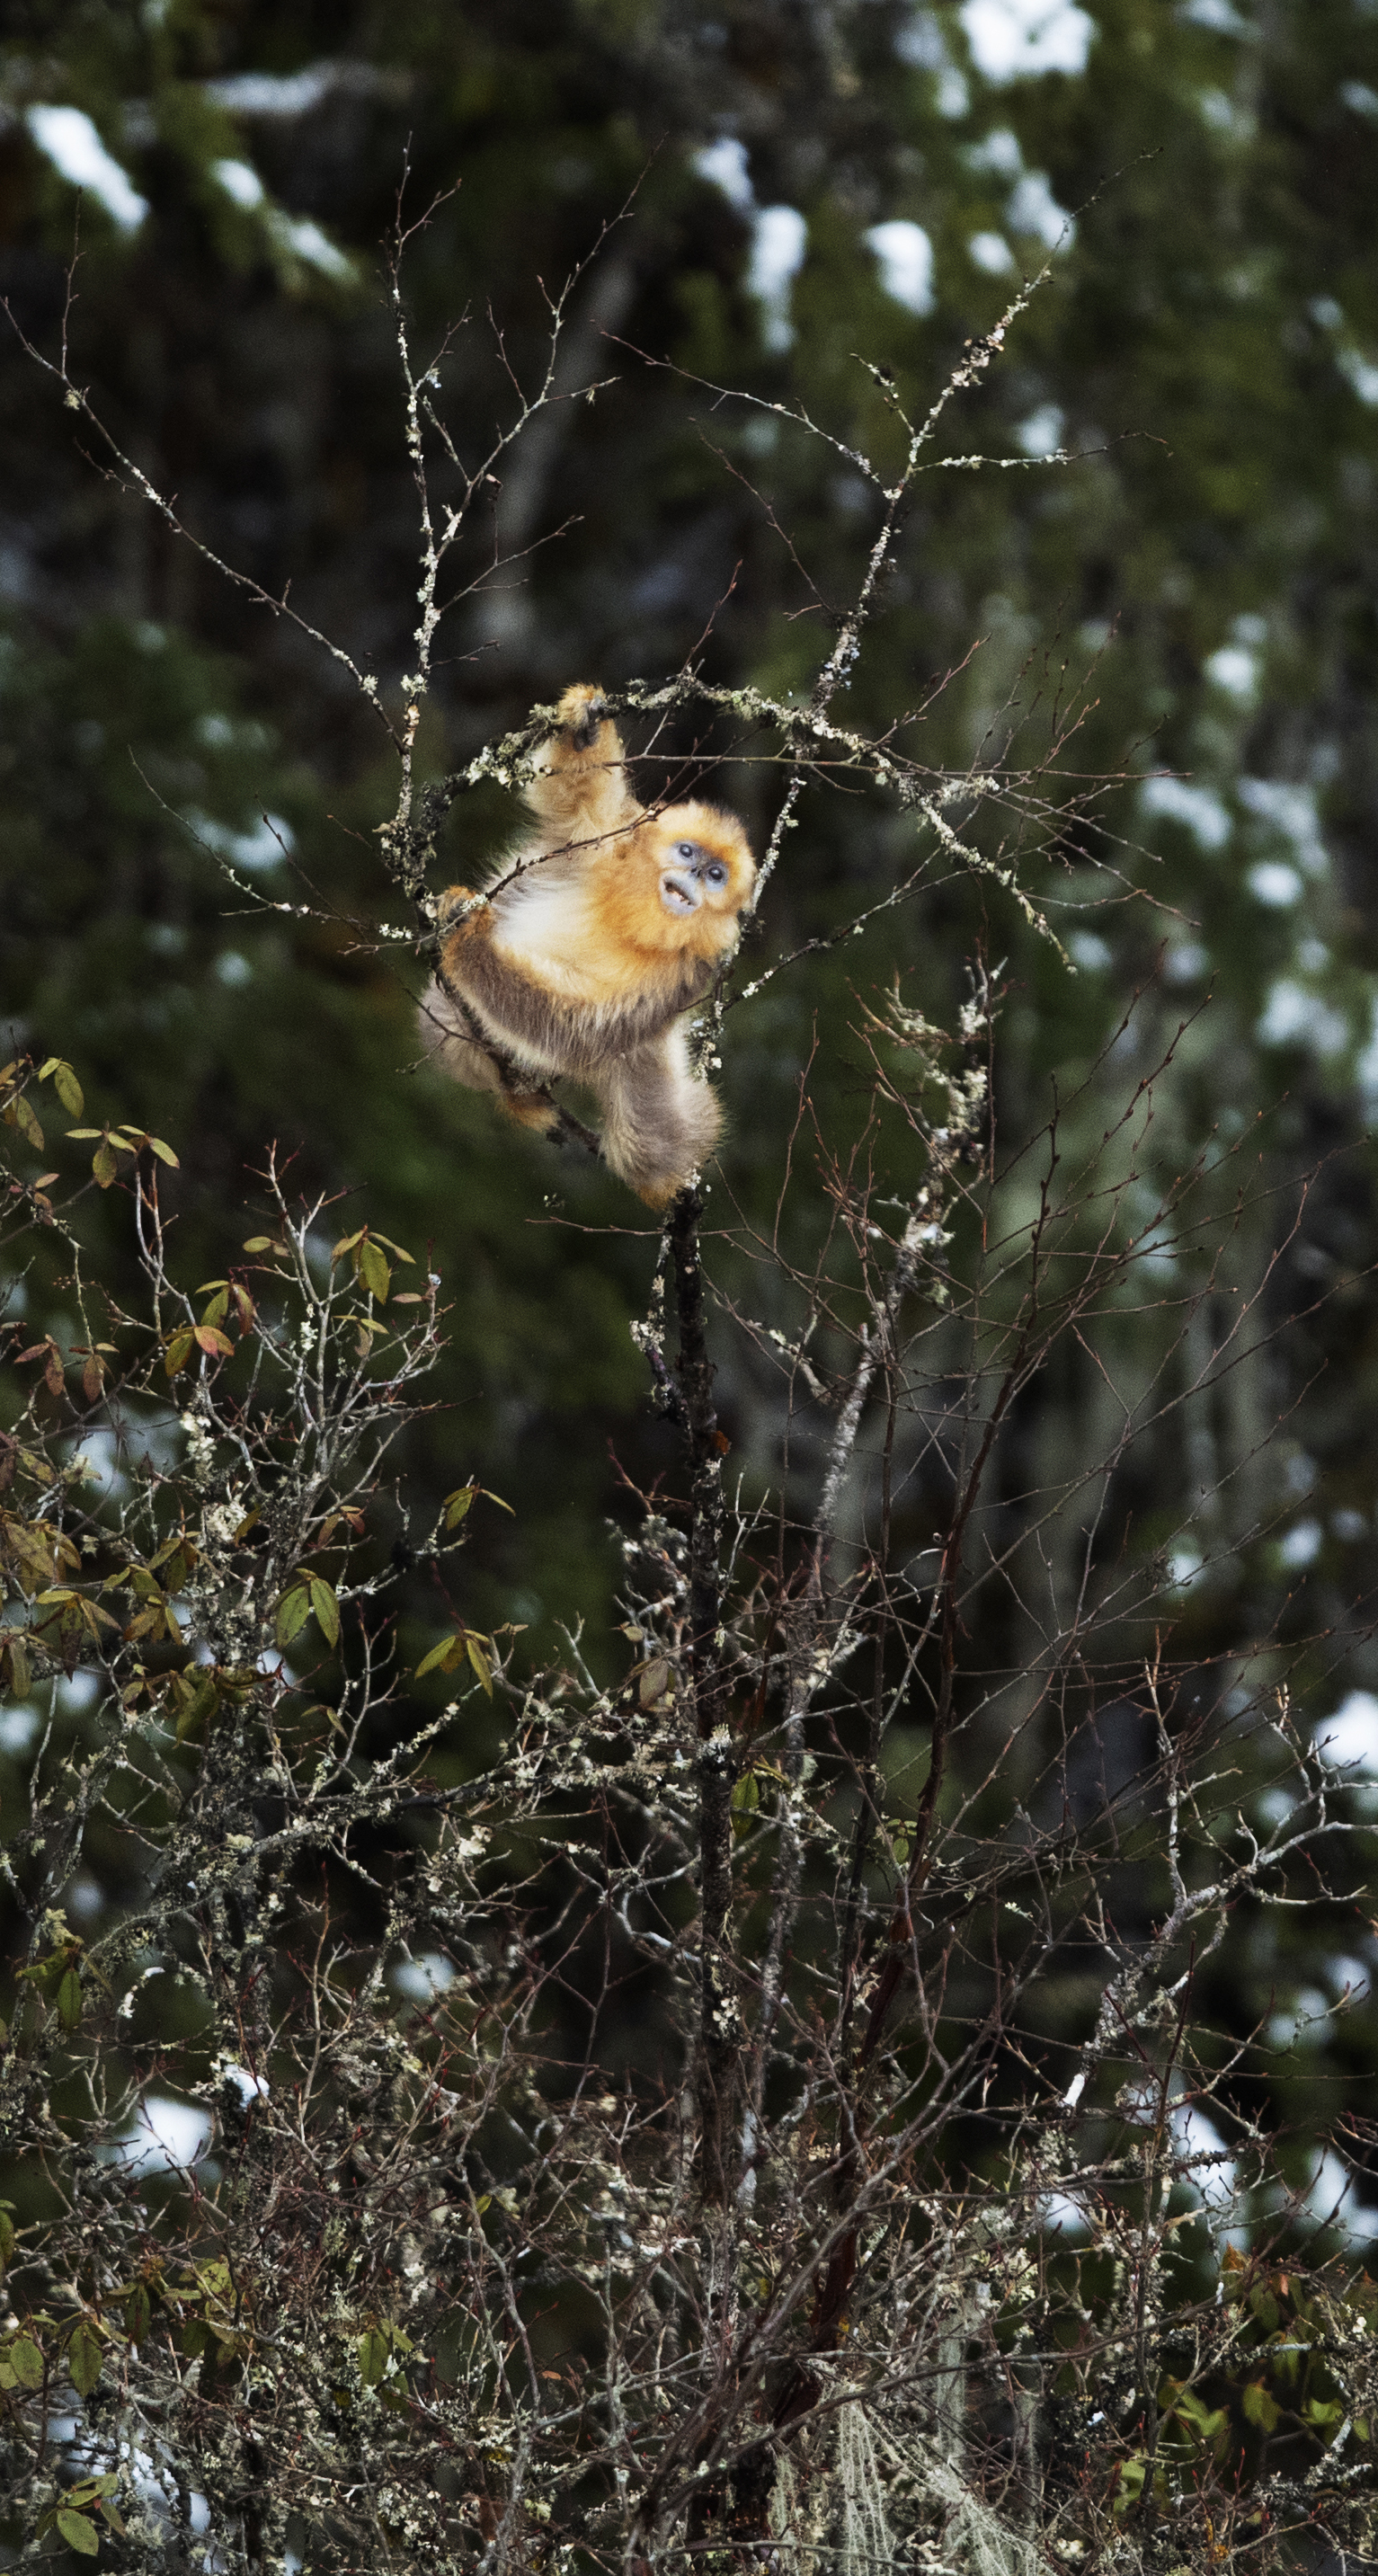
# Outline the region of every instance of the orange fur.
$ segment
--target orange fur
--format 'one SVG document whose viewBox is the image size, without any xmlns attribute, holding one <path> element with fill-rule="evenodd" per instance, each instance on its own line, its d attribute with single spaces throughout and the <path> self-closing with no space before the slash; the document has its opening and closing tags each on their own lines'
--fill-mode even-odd
<svg viewBox="0 0 1378 2576">
<path fill-rule="evenodd" d="M 510 1113 L 529 1125 L 551 1125 L 555 1112 L 540 1092 L 548 1078 L 569 1075 L 592 1085 L 604 1108 L 604 1157 L 651 1205 L 666 1205 L 715 1142 L 721 1117 L 711 1092 L 690 1071 L 680 1021 L 738 942 L 740 916 L 755 889 L 755 863 L 737 818 L 697 800 L 650 813 L 636 803 L 626 782 L 622 742 L 595 687 L 567 689 L 527 798 L 538 825 L 519 841 L 489 887 L 487 904 L 460 922 L 442 942 L 440 973 L 423 1003 L 423 1025 L 447 1070 L 462 1083 L 497 1092 Z M 451 888 L 444 908 L 467 899 L 467 888 Z"/>
</svg>

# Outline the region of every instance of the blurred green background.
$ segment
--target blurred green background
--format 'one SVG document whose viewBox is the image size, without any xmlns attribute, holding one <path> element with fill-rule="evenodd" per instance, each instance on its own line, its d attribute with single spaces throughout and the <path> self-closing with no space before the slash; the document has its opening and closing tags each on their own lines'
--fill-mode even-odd
<svg viewBox="0 0 1378 2576">
<path fill-rule="evenodd" d="M 1078 970 L 1066 970 L 987 880 L 956 880 L 785 976 L 729 1020 L 722 1081 L 733 1121 L 713 1214 L 744 1219 L 714 1274 L 753 1311 L 800 1322 L 741 1246 L 772 1219 L 805 1062 L 821 1139 L 840 1153 L 865 1108 L 857 1020 L 893 980 L 948 1022 L 975 942 L 1010 964 L 996 1087 L 1007 1145 L 1067 1099 L 1069 1152 L 1088 1151 L 1184 1022 L 1141 1159 L 1143 1202 L 1212 1142 L 1236 1143 L 1250 1206 L 1233 1228 L 1232 1275 L 1262 1292 L 1261 1331 L 1212 1404 L 1144 1436 L 1116 1504 L 1116 1531 L 1171 1552 L 1181 1652 L 1218 1660 L 1271 1635 L 1317 1721 L 1344 1707 L 1347 1748 L 1378 1768 L 1378 1664 L 1366 1610 L 1378 1499 L 1378 1214 L 1367 1125 L 1378 1091 L 1378 11 L 1365 0 L 974 0 L 923 9 L 888 0 L 600 0 L 311 7 L 288 0 L 10 0 L 0 52 L 0 276 L 15 324 L 55 357 L 81 187 L 72 367 L 115 436 L 205 542 L 395 685 L 410 661 L 418 530 L 380 251 L 408 167 L 406 290 L 418 352 L 442 347 L 437 404 L 471 465 L 543 370 L 547 293 L 597 250 L 571 301 L 561 402 L 505 460 L 461 562 L 420 750 L 434 776 L 579 677 L 659 679 L 696 649 L 709 679 L 806 691 L 875 534 L 875 499 L 836 449 L 712 386 L 791 404 L 884 463 L 894 430 L 860 352 L 921 412 L 1027 274 L 1050 272 L 980 389 L 945 415 L 934 458 L 982 451 L 1002 466 L 927 475 L 839 720 L 874 731 L 910 714 L 906 746 L 934 765 L 1055 762 L 1007 834 Z M 577 1618 L 596 1672 L 618 1672 L 616 1527 L 674 1457 L 627 1326 L 643 1310 L 655 1239 L 616 1184 L 513 1134 L 418 1066 L 410 1000 L 422 983 L 370 839 L 395 794 L 381 733 L 338 664 L 223 578 L 114 481 L 15 333 L 0 372 L 0 1004 L 11 1043 L 73 1060 L 94 1113 L 144 1122 L 175 1143 L 182 1275 L 219 1275 L 247 1231 L 240 1202 L 273 1139 L 351 1227 L 364 1215 L 443 1273 L 453 1335 L 442 1401 L 404 1462 L 431 1497 L 473 1472 L 515 1508 L 474 1516 L 465 1616 L 526 1622 L 538 1656 Z M 750 972 L 871 905 L 913 862 L 914 826 L 872 796 L 814 793 L 752 937 Z M 1296 2009 L 1306 2084 L 1325 2055 L 1340 2098 L 1378 2108 L 1378 2018 L 1363 2005 L 1307 2043 L 1304 2000 L 1337 1995 L 1374 1948 L 1361 1883 L 1321 1923 L 1231 1972 L 1228 2020 Z M 1101 1379 L 1070 1361 L 1022 1402 L 1004 1473 L 1008 1493 L 1049 1492 L 1107 1443 Z M 783 1418 L 779 1379 L 725 1323 L 718 1344 L 721 1415 L 748 1480 L 776 1472 Z M 511 829 L 511 802 L 487 789 L 455 805 L 446 856 L 463 876 Z M 1173 1335 L 1148 1308 L 1117 1323 L 1115 1368 L 1137 1386 Z M 823 1170 L 802 1159 L 780 1240 L 803 1259 L 826 1203 Z M 744 761 L 716 779 L 764 837 L 778 785 L 769 763 Z M 116 1287 L 134 1293 L 127 1202 L 110 1194 L 101 1259 Z M 218 851 L 277 903 L 308 902 L 328 920 L 246 908 L 214 870 Z M 926 1542 L 934 1507 L 916 1476 L 904 1507 Z M 991 1648 L 1018 1666 L 1017 1622 Z"/>
</svg>

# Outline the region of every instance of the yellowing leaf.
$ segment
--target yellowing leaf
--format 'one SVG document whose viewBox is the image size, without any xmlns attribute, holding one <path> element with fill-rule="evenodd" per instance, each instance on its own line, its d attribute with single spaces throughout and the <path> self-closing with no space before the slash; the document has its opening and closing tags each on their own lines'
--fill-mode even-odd
<svg viewBox="0 0 1378 2576">
<path fill-rule="evenodd" d="M 485 1693 L 491 1698 L 493 1693 L 492 1668 L 484 1646 L 472 1631 L 466 1635 L 465 1642 L 468 1659 Z"/>
<path fill-rule="evenodd" d="M 169 1145 L 159 1138 L 150 1135 L 146 1141 L 155 1155 L 166 1164 L 174 1168 L 179 1168 L 179 1158 Z"/>
<path fill-rule="evenodd" d="M 185 1365 L 193 1346 L 193 1333 L 189 1327 L 174 1333 L 168 1344 L 164 1362 L 165 1372 L 169 1378 L 175 1376 Z"/>
<path fill-rule="evenodd" d="M 385 1256 L 377 1244 L 370 1239 L 361 1245 L 357 1257 L 358 1274 L 363 1287 L 379 1303 L 386 1302 L 391 1284 L 391 1272 Z"/>
<path fill-rule="evenodd" d="M 80 1084 L 71 1066 L 63 1060 L 50 1057 L 40 1069 L 40 1080 L 52 1077 L 62 1106 L 73 1118 L 81 1118 L 84 1106 L 84 1098 Z"/>
<path fill-rule="evenodd" d="M 116 1176 L 117 1168 L 115 1153 L 108 1141 L 103 1141 L 98 1147 L 92 1163 L 92 1171 L 99 1187 L 104 1190 L 111 1186 Z"/>
<path fill-rule="evenodd" d="M 420 1678 L 432 1670 L 453 1670 L 461 1659 L 463 1648 L 461 1638 L 456 1634 L 446 1638 L 430 1650 L 415 1669 L 415 1677 Z"/>
<path fill-rule="evenodd" d="M 21 2335 L 12 2342 L 1 2347 L 18 2385 L 30 2391 L 39 2389 L 43 2385 L 44 2367 L 42 2354 L 36 2342 L 26 2335 Z"/>
</svg>

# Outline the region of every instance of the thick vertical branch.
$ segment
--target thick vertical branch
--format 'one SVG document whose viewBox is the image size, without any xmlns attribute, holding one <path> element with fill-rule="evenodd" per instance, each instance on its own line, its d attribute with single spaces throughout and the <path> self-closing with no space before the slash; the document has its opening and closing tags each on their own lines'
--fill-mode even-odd
<svg viewBox="0 0 1378 2576">
<path fill-rule="evenodd" d="M 731 1898 L 731 1798 L 736 1766 L 727 1723 L 722 1658 L 720 1575 L 722 1449 L 712 1391 L 715 1368 L 707 1354 L 699 1235 L 701 1195 L 692 1183 L 675 1201 L 668 1227 L 676 1290 L 679 1342 L 677 1361 L 691 1480 L 689 1573 L 690 1659 L 698 1743 L 701 1893 L 701 1981 L 697 2083 L 700 2117 L 700 2180 L 707 2201 L 724 2206 L 730 2198 L 734 2109 L 739 2077 L 739 2014 L 726 1938 Z"/>
</svg>

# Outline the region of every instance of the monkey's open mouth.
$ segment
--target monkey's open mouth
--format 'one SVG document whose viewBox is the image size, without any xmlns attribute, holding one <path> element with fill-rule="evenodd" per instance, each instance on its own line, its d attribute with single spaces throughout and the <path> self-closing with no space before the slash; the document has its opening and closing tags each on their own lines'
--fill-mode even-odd
<svg viewBox="0 0 1378 2576">
<path fill-rule="evenodd" d="M 661 898 L 666 910 L 673 914 L 682 915 L 697 909 L 701 900 L 701 890 L 695 877 L 687 871 L 666 871 L 661 878 Z"/>
</svg>

